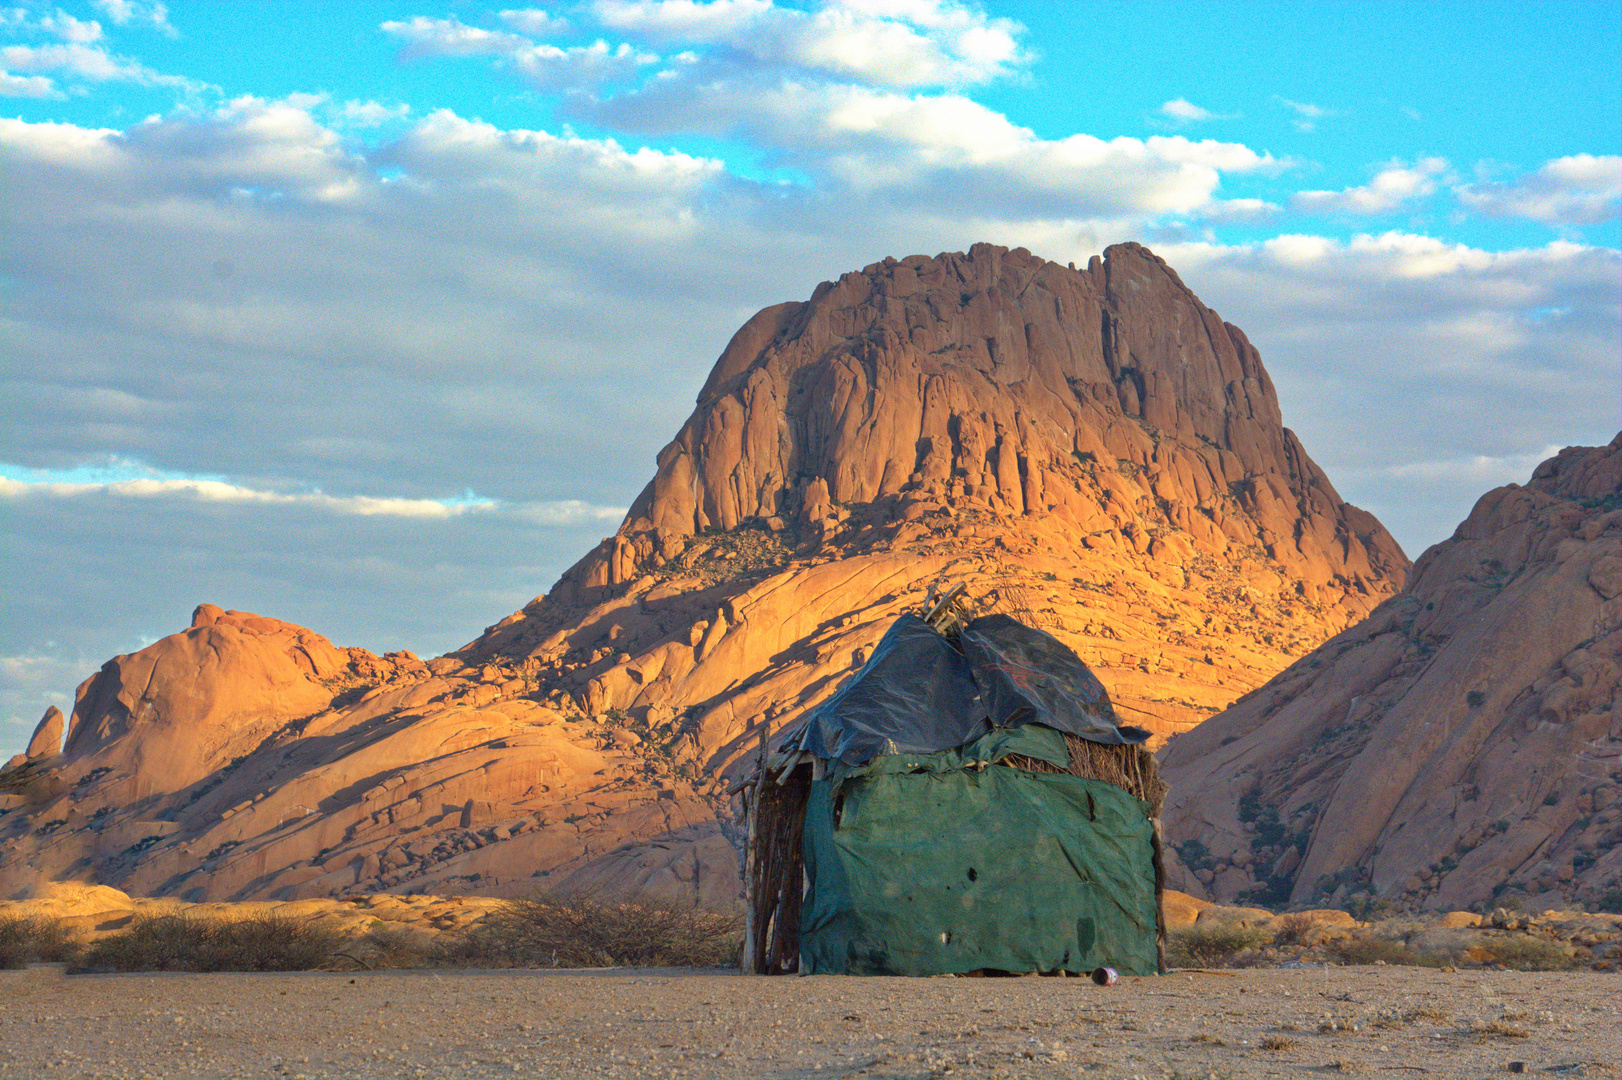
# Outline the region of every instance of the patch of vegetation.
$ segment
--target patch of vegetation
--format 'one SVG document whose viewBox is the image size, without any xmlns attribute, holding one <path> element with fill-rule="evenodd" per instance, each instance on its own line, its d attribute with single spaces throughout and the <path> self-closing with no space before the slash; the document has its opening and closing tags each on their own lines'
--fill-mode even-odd
<svg viewBox="0 0 1622 1080">
<path fill-rule="evenodd" d="M 1417 966 L 1437 968 L 1456 964 L 1462 955 L 1452 950 L 1435 950 L 1421 951 L 1413 949 L 1404 941 L 1370 937 L 1354 937 L 1337 941 L 1329 946 L 1331 954 L 1344 965 L 1371 965 L 1379 963 L 1395 966 Z"/>
<path fill-rule="evenodd" d="M 441 962 L 463 966 L 557 968 L 616 966 L 729 966 L 736 963 L 742 943 L 742 918 L 673 905 L 607 902 L 566 895 L 544 895 L 540 898 L 515 900 L 485 918 L 442 950 Z"/>
<path fill-rule="evenodd" d="M 1622 914 L 1622 889 L 1612 889 L 1600 895 L 1594 903 L 1594 910 L 1598 912 Z"/>
<path fill-rule="evenodd" d="M 1264 931 L 1220 923 L 1209 927 L 1194 926 L 1169 935 L 1167 953 L 1168 963 L 1177 967 L 1210 967 L 1235 966 L 1242 953 L 1271 941 L 1271 936 Z"/>
<path fill-rule="evenodd" d="M 1206 844 L 1197 838 L 1193 838 L 1173 846 L 1185 866 L 1191 871 L 1197 871 L 1203 869 L 1208 869 L 1214 866 L 1214 860 Z"/>
<path fill-rule="evenodd" d="M 113 771 L 110 766 L 102 766 L 88 773 L 78 780 L 74 786 L 75 791 L 85 788 Z"/>
<path fill-rule="evenodd" d="M 1305 933 L 1313 924 L 1312 916 L 1298 912 L 1282 916 L 1278 922 L 1274 938 L 1279 945 L 1297 945 Z"/>
<path fill-rule="evenodd" d="M 33 962 L 58 962 L 70 959 L 77 947 L 76 942 L 58 922 L 38 917 L 0 919 L 0 969 L 20 969 Z"/>
<path fill-rule="evenodd" d="M 122 853 L 121 857 L 136 857 L 162 842 L 163 837 L 159 835 L 150 835 L 133 844 Z"/>
<path fill-rule="evenodd" d="M 127 930 L 95 942 L 69 967 L 73 972 L 132 971 L 303 971 L 332 965 L 345 940 L 342 934 L 334 929 L 282 916 L 268 915 L 233 921 L 174 915 L 139 916 Z"/>
<path fill-rule="evenodd" d="M 1568 948 L 1556 942 L 1542 938 L 1522 935 L 1515 935 L 1488 942 L 1482 947 L 1485 954 L 1484 961 L 1489 964 L 1496 964 L 1510 969 L 1526 971 L 1547 971 L 1570 970 L 1577 964 Z"/>
</svg>

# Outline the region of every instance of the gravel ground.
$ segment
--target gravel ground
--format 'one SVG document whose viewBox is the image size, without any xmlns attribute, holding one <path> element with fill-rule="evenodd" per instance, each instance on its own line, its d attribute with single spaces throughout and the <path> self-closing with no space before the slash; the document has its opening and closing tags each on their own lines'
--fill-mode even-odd
<svg viewBox="0 0 1622 1080">
<path fill-rule="evenodd" d="M 1512 1061 L 1543 1076 L 1622 1076 L 1622 978 L 1614 974 L 1436 970 L 1392 967 L 1306 967 L 1129 978 L 1104 989 L 1082 979 L 745 978 L 711 971 L 656 969 L 583 971 L 439 971 L 273 974 L 159 974 L 66 976 L 59 966 L 0 973 L 0 1077 L 115 1078 L 604 1078 L 683 1077 L 745 1078 L 986 1076 L 1023 1077 L 1289 1077 L 1351 1073 L 1472 1078 L 1506 1074 Z"/>
</svg>

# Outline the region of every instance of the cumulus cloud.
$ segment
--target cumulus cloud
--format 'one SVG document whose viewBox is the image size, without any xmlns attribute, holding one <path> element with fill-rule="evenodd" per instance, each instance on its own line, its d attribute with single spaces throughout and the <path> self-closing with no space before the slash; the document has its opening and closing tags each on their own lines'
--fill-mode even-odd
<svg viewBox="0 0 1622 1080">
<path fill-rule="evenodd" d="M 485 30 L 463 24 L 458 20 L 417 17 L 405 22 L 384 22 L 381 29 L 408 42 L 404 55 L 409 58 L 486 55 L 497 57 L 501 66 L 517 74 L 538 89 L 596 89 L 603 84 L 632 78 L 645 66 L 659 62 L 659 57 L 623 42 L 615 47 L 600 39 L 587 45 L 559 46 L 545 42 L 537 43 L 520 34 Z M 537 25 L 533 18 L 507 19 L 512 26 L 523 28 Z M 507 11 L 504 16 L 522 14 Z"/>
<path fill-rule="evenodd" d="M 1319 190 L 1299 192 L 1291 200 L 1291 209 L 1308 214 L 1342 213 L 1366 215 L 1389 213 L 1414 200 L 1434 194 L 1448 170 L 1447 160 L 1438 157 L 1422 158 L 1411 165 L 1396 159 L 1381 169 L 1367 184 L 1338 191 Z"/>
<path fill-rule="evenodd" d="M 544 9 L 528 8 L 504 10 L 499 13 L 500 20 L 517 32 L 533 38 L 563 34 L 570 31 L 571 26 L 568 20 Z"/>
<path fill-rule="evenodd" d="M 387 105 L 371 100 L 348 100 L 336 112 L 338 119 L 355 127 L 377 127 L 392 121 L 405 119 L 411 113 L 411 106 L 406 103 Z"/>
<path fill-rule="evenodd" d="M 1489 217 L 1519 217 L 1554 225 L 1570 226 L 1596 224 L 1616 217 L 1622 196 L 1622 156 L 1579 154 L 1552 160 L 1535 171 L 1507 182 L 1486 182 L 1459 186 L 1454 193 L 1463 206 Z"/>
<path fill-rule="evenodd" d="M 65 96 L 57 89 L 54 80 L 48 77 L 36 75 L 28 76 L 18 76 L 6 71 L 0 71 L 0 96 L 32 98 L 52 98 Z"/>
<path fill-rule="evenodd" d="M 40 98 L 63 96 L 55 80 L 64 79 L 78 84 L 124 82 L 148 86 L 161 86 L 192 93 L 208 89 L 207 85 L 187 78 L 160 73 L 132 59 L 116 56 L 104 48 L 102 26 L 94 20 L 82 20 L 59 10 L 34 20 L 25 9 L 13 9 L 3 28 L 15 34 L 52 36 L 58 41 L 42 44 L 8 44 L 0 47 L 0 95 Z"/>
<path fill-rule="evenodd" d="M 446 19 L 418 16 L 405 21 L 391 20 L 380 24 L 383 31 L 407 42 L 406 55 L 415 57 L 438 56 L 500 55 L 531 48 L 532 42 L 522 35 L 482 29 L 466 25 L 454 17 Z"/>
<path fill-rule="evenodd" d="M 101 12 L 115 24 L 120 26 L 145 23 L 166 34 L 175 35 L 175 30 L 169 22 L 167 5 L 160 2 L 142 2 L 138 0 L 92 0 L 92 6 Z"/>
<path fill-rule="evenodd" d="M 597 0 L 590 9 L 600 25 L 631 37 L 666 45 L 702 46 L 721 49 L 726 66 L 798 73 L 891 88 L 967 86 L 1009 74 L 1030 59 L 1018 40 L 1024 29 L 1013 20 L 989 17 L 981 10 L 945 0 L 823 0 L 806 11 L 765 0 Z"/>
</svg>

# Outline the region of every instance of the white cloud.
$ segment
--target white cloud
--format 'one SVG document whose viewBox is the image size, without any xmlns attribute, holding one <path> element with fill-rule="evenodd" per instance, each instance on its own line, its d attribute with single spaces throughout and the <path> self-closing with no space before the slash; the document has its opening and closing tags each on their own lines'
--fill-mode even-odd
<svg viewBox="0 0 1622 1080">
<path fill-rule="evenodd" d="M 1537 170 L 1508 182 L 1487 182 L 1463 185 L 1455 190 L 1461 205 L 1489 217 L 1520 217 L 1555 225 L 1578 225 L 1595 224 L 1616 217 L 1622 196 L 1622 156 L 1601 156 L 1581 154 L 1552 160 Z"/>
<path fill-rule="evenodd" d="M 418 16 L 406 21 L 385 21 L 380 28 L 390 35 L 404 39 L 408 44 L 406 51 L 407 56 L 445 56 L 502 55 L 530 48 L 531 42 L 520 35 L 486 30 L 466 25 L 454 17 L 447 19 Z"/>
<path fill-rule="evenodd" d="M 1337 192 L 1323 190 L 1298 192 L 1291 200 L 1291 208 L 1299 212 L 1313 214 L 1341 213 L 1360 214 L 1381 214 L 1391 212 L 1414 200 L 1434 194 L 1449 165 L 1445 159 L 1433 157 L 1420 159 L 1411 166 L 1399 160 L 1391 161 L 1365 185 Z"/>
<path fill-rule="evenodd" d="M 180 497 L 208 503 L 245 503 L 316 508 L 338 514 L 416 518 L 447 518 L 485 509 L 493 505 L 491 500 L 442 500 L 360 496 L 331 496 L 320 492 L 290 493 L 259 490 L 213 479 L 151 477 L 101 482 L 32 481 L 13 479 L 0 472 L 0 500 L 14 501 L 34 497 L 69 498 L 100 494 L 133 499 Z"/>
<path fill-rule="evenodd" d="M 86 44 L 98 40 L 102 37 L 102 28 L 98 22 L 80 20 L 64 12 L 58 11 L 41 19 L 39 24 L 42 29 L 70 43 Z"/>
<path fill-rule="evenodd" d="M 92 0 L 92 5 L 117 25 L 123 26 L 133 23 L 146 23 L 167 34 L 172 35 L 176 32 L 168 20 L 168 6 L 161 2 L 142 2 L 138 0 Z"/>
<path fill-rule="evenodd" d="M 35 98 L 49 98 L 65 96 L 57 89 L 53 80 L 44 76 L 18 76 L 5 71 L 0 71 L 0 96 Z"/>
<path fill-rule="evenodd" d="M 659 57 L 622 42 L 615 47 L 601 40 L 585 45 L 561 47 L 547 43 L 536 43 L 518 34 L 489 31 L 465 25 L 458 20 L 417 17 L 407 22 L 385 22 L 382 29 L 409 42 L 404 54 L 410 57 L 489 55 L 498 58 L 499 65 L 518 74 L 532 85 L 545 89 L 595 89 L 605 83 L 631 79 L 646 66 L 659 62 Z M 508 22 L 519 27 L 534 25 L 534 19 L 513 19 Z"/>
<path fill-rule="evenodd" d="M 533 38 L 565 33 L 571 29 L 569 22 L 562 17 L 542 9 L 527 8 L 503 10 L 498 14 L 501 20 L 516 31 Z"/>
<path fill-rule="evenodd" d="M 1180 98 L 1165 102 L 1159 107 L 1159 112 L 1175 121 L 1182 122 L 1195 122 L 1213 119 L 1215 114 L 1184 99 Z"/>
<path fill-rule="evenodd" d="M 371 100 L 348 100 L 337 111 L 338 118 L 344 122 L 357 127 L 376 127 L 392 121 L 405 119 L 411 113 L 411 106 L 406 103 L 387 105 Z"/>
<path fill-rule="evenodd" d="M 603 27 L 658 44 L 674 43 L 721 49 L 721 66 L 814 76 L 890 88 L 972 85 L 1011 73 L 1030 59 L 1018 40 L 1024 29 L 1013 20 L 989 17 L 980 10 L 946 0 L 825 0 L 808 11 L 779 6 L 769 0 L 713 0 L 709 4 L 684 0 L 597 0 L 591 10 Z"/>
<path fill-rule="evenodd" d="M 15 78 L 18 74 L 39 76 L 47 73 L 62 77 L 95 82 L 127 82 L 141 85 L 164 86 L 194 93 L 208 88 L 205 84 L 183 77 L 164 74 L 132 60 L 117 57 L 91 42 L 99 38 L 99 27 L 95 23 L 85 24 L 67 17 L 73 27 L 62 26 L 61 31 L 67 36 L 61 44 L 30 45 L 12 44 L 0 47 L 0 73 Z M 83 28 L 87 25 L 96 29 L 95 37 L 86 37 Z M 49 94 L 33 92 L 26 96 L 55 96 Z M 37 81 L 23 85 L 38 87 Z"/>
</svg>

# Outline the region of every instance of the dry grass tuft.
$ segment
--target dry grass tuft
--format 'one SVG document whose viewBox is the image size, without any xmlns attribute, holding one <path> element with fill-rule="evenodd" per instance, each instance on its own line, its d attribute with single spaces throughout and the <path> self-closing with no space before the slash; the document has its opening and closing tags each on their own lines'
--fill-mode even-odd
<svg viewBox="0 0 1622 1080">
<path fill-rule="evenodd" d="M 742 918 L 690 908 L 650 903 L 602 902 L 581 897 L 548 895 L 541 898 L 513 900 L 441 950 L 440 963 L 461 966 L 569 968 L 616 966 L 729 966 L 737 963 L 742 937 Z"/>
<path fill-rule="evenodd" d="M 37 917 L 25 917 L 0 920 L 0 969 L 20 969 L 33 962 L 59 962 L 71 959 L 77 949 L 77 943 L 57 921 Z"/>
<path fill-rule="evenodd" d="M 1530 1034 L 1529 1030 L 1508 1024 L 1500 1020 L 1472 1026 L 1472 1033 L 1481 1037 L 1529 1038 Z"/>
<path fill-rule="evenodd" d="M 337 930 L 272 914 L 235 921 L 173 915 L 139 916 L 128 930 L 99 940 L 75 960 L 71 969 L 77 972 L 112 971 L 295 971 L 310 970 L 333 965 L 346 940 Z"/>
<path fill-rule="evenodd" d="M 1180 967 L 1212 967 L 1233 966 L 1243 952 L 1272 941 L 1271 936 L 1264 931 L 1223 924 L 1207 927 L 1195 926 L 1172 934 L 1168 942 L 1167 957 L 1169 965 Z"/>
</svg>

